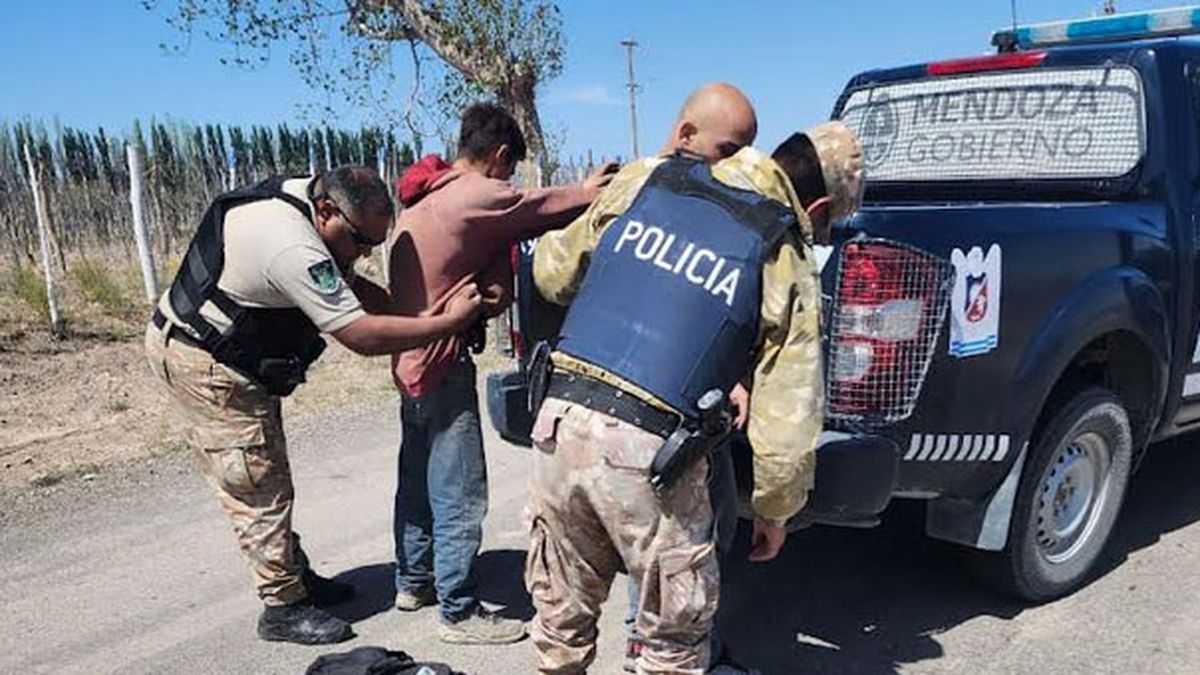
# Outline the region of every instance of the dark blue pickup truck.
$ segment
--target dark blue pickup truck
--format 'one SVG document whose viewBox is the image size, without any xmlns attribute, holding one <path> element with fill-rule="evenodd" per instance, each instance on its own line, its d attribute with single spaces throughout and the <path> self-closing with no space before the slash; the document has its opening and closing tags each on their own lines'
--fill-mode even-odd
<svg viewBox="0 0 1200 675">
<path fill-rule="evenodd" d="M 826 427 L 818 452 L 818 475 L 805 521 L 867 525 L 893 499 L 925 500 L 928 535 L 979 549 L 978 568 L 1006 591 L 1035 602 L 1066 594 L 1086 581 L 1113 528 L 1133 469 L 1149 444 L 1200 425 L 1200 348 L 1197 338 L 1200 279 L 1200 43 L 1180 38 L 1200 27 L 1200 11 L 1191 8 L 1019 28 L 996 33 L 997 55 L 865 72 L 851 79 L 832 112 L 860 134 L 867 154 L 869 183 L 864 209 L 836 227 L 822 272 L 825 301 Z M 519 440 L 528 426 L 521 373 L 495 375 L 489 385 L 489 410 L 502 435 Z M 557 314 L 532 291 L 526 246 L 518 274 L 520 318 L 524 336 L 553 335 Z"/>
</svg>

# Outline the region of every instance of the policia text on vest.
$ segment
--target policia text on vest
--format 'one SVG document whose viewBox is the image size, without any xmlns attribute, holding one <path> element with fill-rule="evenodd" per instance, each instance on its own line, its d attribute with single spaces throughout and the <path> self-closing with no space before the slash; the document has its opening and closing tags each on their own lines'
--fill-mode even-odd
<svg viewBox="0 0 1200 675">
<path fill-rule="evenodd" d="M 708 249 L 655 225 L 648 225 L 636 220 L 629 220 L 621 232 L 613 249 L 613 253 L 621 253 L 623 248 L 638 260 L 649 263 L 671 274 L 682 277 L 692 284 L 702 287 L 713 295 L 722 297 L 728 306 L 733 306 L 742 269 L 729 266 L 727 260 Z M 627 242 L 635 242 L 626 248 Z"/>
</svg>

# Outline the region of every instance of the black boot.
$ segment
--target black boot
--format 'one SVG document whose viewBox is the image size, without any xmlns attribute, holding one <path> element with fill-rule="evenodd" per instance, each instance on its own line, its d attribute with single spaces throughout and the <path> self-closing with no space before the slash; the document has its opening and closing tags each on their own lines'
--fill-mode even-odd
<svg viewBox="0 0 1200 675">
<path fill-rule="evenodd" d="M 282 606 L 269 606 L 265 608 L 258 621 L 258 634 L 261 639 L 269 641 L 282 641 L 310 645 L 338 643 L 354 637 L 353 631 L 349 623 L 329 614 L 306 601 L 294 604 Z"/>
<path fill-rule="evenodd" d="M 301 579 L 313 604 L 319 607 L 328 607 L 340 604 L 349 600 L 355 596 L 355 589 L 352 585 L 319 576 L 310 569 L 306 569 Z"/>
</svg>

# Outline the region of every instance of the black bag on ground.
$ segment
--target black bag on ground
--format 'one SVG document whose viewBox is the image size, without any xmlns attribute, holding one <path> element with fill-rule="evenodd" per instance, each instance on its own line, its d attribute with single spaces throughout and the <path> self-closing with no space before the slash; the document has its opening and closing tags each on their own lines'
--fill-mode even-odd
<svg viewBox="0 0 1200 675">
<path fill-rule="evenodd" d="M 445 664 L 415 662 L 406 652 L 389 650 L 379 647 L 359 647 L 348 652 L 328 654 L 319 657 L 305 670 L 305 675 L 462 675 Z"/>
</svg>

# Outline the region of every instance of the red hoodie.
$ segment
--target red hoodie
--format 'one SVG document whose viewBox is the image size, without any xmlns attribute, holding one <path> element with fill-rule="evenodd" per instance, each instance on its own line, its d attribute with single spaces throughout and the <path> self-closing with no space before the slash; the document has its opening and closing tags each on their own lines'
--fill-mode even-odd
<svg viewBox="0 0 1200 675">
<path fill-rule="evenodd" d="M 426 156 L 408 168 L 397 182 L 397 194 L 400 202 L 406 208 L 414 205 L 431 190 L 433 183 L 444 174 L 451 170 L 451 166 L 435 153 Z"/>
<path fill-rule="evenodd" d="M 413 165 L 398 182 L 401 202 L 409 206 L 401 211 L 392 237 L 389 258 L 389 286 L 398 313 L 411 316 L 441 313 L 448 298 L 464 284 L 493 274 L 499 263 L 506 263 L 510 244 L 517 240 L 535 237 L 548 230 L 565 226 L 593 200 L 599 190 L 578 184 L 536 190 L 517 190 L 505 181 L 450 167 L 433 155 Z M 462 336 L 454 336 L 393 356 L 393 374 L 397 387 L 408 397 L 417 398 L 436 386 L 462 349 Z"/>
</svg>

